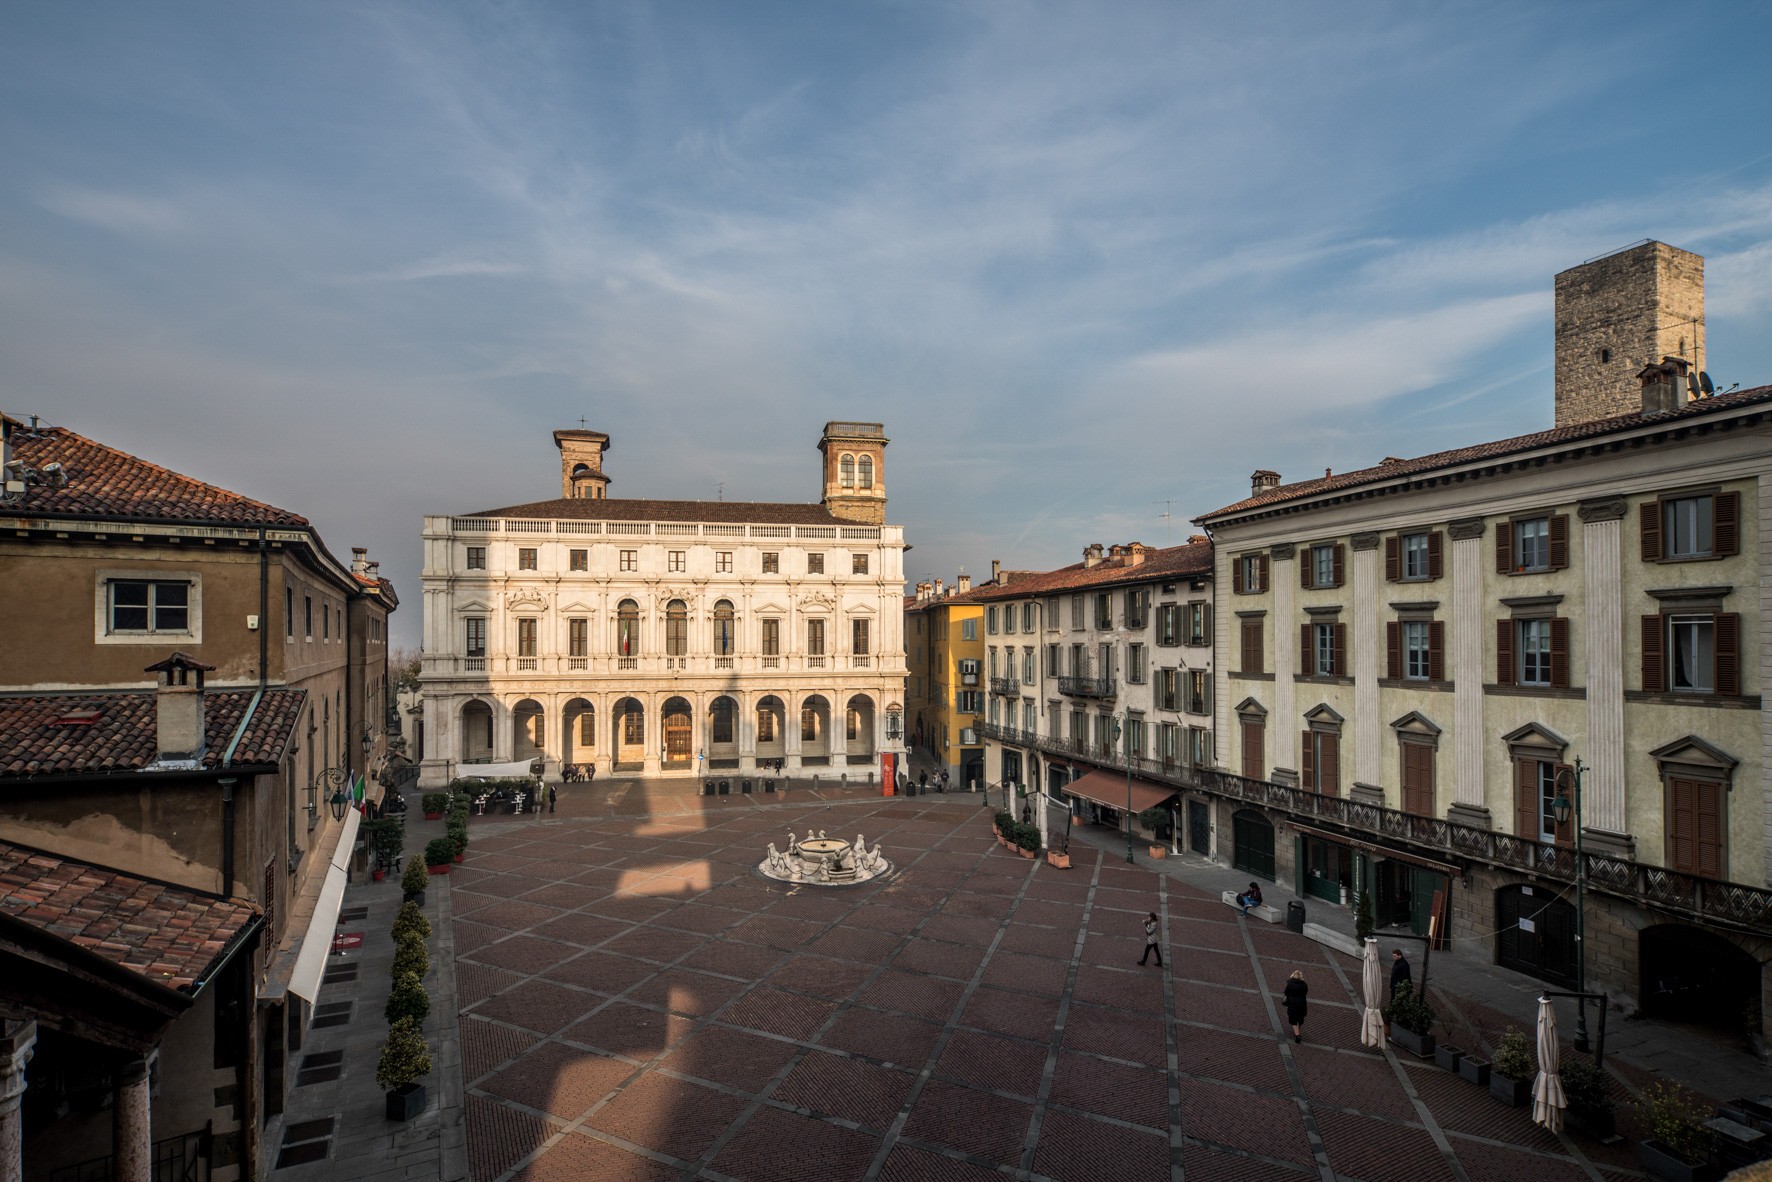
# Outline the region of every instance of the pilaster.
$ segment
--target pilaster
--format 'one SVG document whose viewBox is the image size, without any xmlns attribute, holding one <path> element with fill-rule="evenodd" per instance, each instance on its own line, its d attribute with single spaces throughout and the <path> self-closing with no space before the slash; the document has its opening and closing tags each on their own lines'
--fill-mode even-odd
<svg viewBox="0 0 1772 1182">
<path fill-rule="evenodd" d="M 1273 759 L 1269 764 L 1270 772 L 1278 766 L 1297 768 L 1301 755 L 1293 738 L 1302 728 L 1296 706 L 1296 686 L 1293 677 L 1299 666 L 1300 655 L 1297 650 L 1298 631 L 1295 620 L 1298 576 L 1295 568 L 1296 550 L 1292 543 L 1271 548 L 1270 579 L 1273 612 L 1271 617 L 1275 712 L 1268 728 L 1272 735 Z"/>
<path fill-rule="evenodd" d="M 153 1182 L 152 1141 L 149 1079 L 154 1055 L 150 1055 L 130 1061 L 118 1070 L 114 1080 L 112 1168 L 114 1182 Z"/>
<path fill-rule="evenodd" d="M 26 1067 L 33 1055 L 36 1038 L 36 1023 L 32 1021 L 0 1021 L 0 1182 L 23 1182 L 21 1101 L 27 1087 Z"/>
<path fill-rule="evenodd" d="M 1485 524 L 1480 517 L 1462 519 L 1449 523 L 1452 576 L 1451 650 L 1454 691 L 1454 806 L 1448 817 L 1460 823 L 1490 825 L 1486 802 L 1483 742 L 1484 730 L 1484 615 L 1482 599 Z"/>
<path fill-rule="evenodd" d="M 1353 600 L 1348 609 L 1353 625 L 1352 669 L 1355 682 L 1353 727 L 1355 746 L 1355 785 L 1379 785 L 1381 781 L 1381 728 L 1378 691 L 1380 636 L 1378 581 L 1378 549 L 1380 534 L 1362 533 L 1352 536 L 1353 562 Z M 1377 803 L 1383 804 L 1383 795 L 1380 789 Z"/>
<path fill-rule="evenodd" d="M 1582 784 L 1584 822 L 1599 830 L 1621 835 L 1628 832 L 1624 767 L 1623 625 L 1621 595 L 1621 522 L 1627 507 L 1623 497 L 1614 497 L 1580 503 L 1577 514 L 1582 521 L 1585 615 L 1583 642 L 1586 650 L 1587 730 L 1585 757 L 1589 767 Z"/>
<path fill-rule="evenodd" d="M 1758 683 L 1754 688 L 1761 696 L 1762 759 L 1760 779 L 1762 802 L 1759 809 L 1763 827 L 1762 855 L 1764 880 L 1772 885 L 1772 774 L 1767 773 L 1772 767 L 1772 629 L 1766 626 L 1772 619 L 1772 474 L 1762 474 L 1757 480 L 1757 570 L 1759 574 L 1759 642 Z"/>
</svg>

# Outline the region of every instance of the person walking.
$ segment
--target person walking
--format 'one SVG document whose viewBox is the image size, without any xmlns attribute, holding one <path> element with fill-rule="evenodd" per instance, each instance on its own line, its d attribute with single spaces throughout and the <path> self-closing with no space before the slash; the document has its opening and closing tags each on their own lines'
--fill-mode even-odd
<svg viewBox="0 0 1772 1182">
<path fill-rule="evenodd" d="M 1412 969 L 1402 950 L 1398 948 L 1393 948 L 1393 958 L 1390 974 L 1390 997 L 1394 1001 L 1399 985 L 1403 983 L 1412 983 Z"/>
<path fill-rule="evenodd" d="M 556 811 L 557 793 L 557 786 L 551 783 L 549 783 L 547 790 L 548 813 L 552 814 Z"/>
<path fill-rule="evenodd" d="M 585 778 L 587 783 L 593 782 L 597 771 L 596 763 L 593 761 L 586 765 Z"/>
<path fill-rule="evenodd" d="M 1138 964 L 1143 967 L 1152 953 L 1156 954 L 1157 967 L 1163 967 L 1163 961 L 1158 934 L 1159 928 L 1158 915 L 1150 912 L 1144 924 L 1145 939 L 1146 941 L 1143 955 Z"/>
<path fill-rule="evenodd" d="M 1286 983 L 1284 990 L 1284 1001 L 1288 1021 L 1296 1043 L 1302 1043 L 1302 1028 L 1308 1012 L 1308 986 L 1301 970 L 1294 970 Z"/>
</svg>

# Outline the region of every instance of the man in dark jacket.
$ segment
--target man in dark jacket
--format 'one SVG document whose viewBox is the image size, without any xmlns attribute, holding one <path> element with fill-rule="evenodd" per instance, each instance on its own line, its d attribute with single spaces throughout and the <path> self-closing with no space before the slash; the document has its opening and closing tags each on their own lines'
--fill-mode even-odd
<svg viewBox="0 0 1772 1182">
<path fill-rule="evenodd" d="M 1410 964 L 1405 957 L 1402 950 L 1394 948 L 1390 977 L 1390 996 L 1394 1000 L 1399 984 L 1412 981 L 1412 972 Z"/>
</svg>

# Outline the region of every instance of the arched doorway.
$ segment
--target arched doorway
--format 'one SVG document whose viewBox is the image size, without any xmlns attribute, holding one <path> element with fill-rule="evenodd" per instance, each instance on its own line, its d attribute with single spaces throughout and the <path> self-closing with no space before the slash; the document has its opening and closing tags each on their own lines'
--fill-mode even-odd
<svg viewBox="0 0 1772 1182">
<path fill-rule="evenodd" d="M 586 763 L 594 761 L 596 753 L 596 718 L 594 705 L 582 698 L 574 698 L 565 705 L 563 712 L 563 737 L 562 758 L 565 763 Z"/>
<path fill-rule="evenodd" d="M 803 700 L 800 715 L 800 750 L 802 763 L 828 764 L 830 751 L 830 704 L 823 696 L 815 694 Z"/>
<path fill-rule="evenodd" d="M 493 754 L 493 712 L 488 704 L 479 700 L 469 700 L 462 708 L 460 718 L 461 743 L 460 758 L 464 763 L 490 762 Z"/>
<path fill-rule="evenodd" d="M 681 769 L 690 767 L 694 762 L 693 735 L 693 723 L 690 706 L 687 700 L 681 697 L 671 697 L 665 703 L 661 714 L 663 737 L 663 763 L 666 768 Z"/>
<path fill-rule="evenodd" d="M 512 707 L 512 760 L 531 760 L 543 756 L 545 745 L 545 717 L 541 705 L 533 699 L 522 699 Z"/>
<path fill-rule="evenodd" d="M 777 759 L 785 756 L 785 708 L 781 699 L 774 695 L 766 695 L 758 701 L 756 708 L 756 756 L 760 759 Z"/>
<path fill-rule="evenodd" d="M 620 770 L 638 770 L 643 764 L 646 756 L 645 713 L 643 705 L 635 698 L 623 697 L 613 707 L 612 724 L 614 728 L 615 761 Z"/>
<path fill-rule="evenodd" d="M 1761 967 L 1753 956 L 1721 936 L 1703 929 L 1675 924 L 1651 926 L 1640 931 L 1641 1005 L 1646 1016 L 1709 1025 L 1740 1034 L 1750 1020 L 1757 1025 L 1761 1015 Z"/>
<path fill-rule="evenodd" d="M 846 710 L 846 747 L 849 763 L 870 764 L 873 760 L 875 752 L 875 708 L 872 699 L 866 695 L 855 695 L 849 700 Z"/>
<path fill-rule="evenodd" d="M 1233 867 L 1271 882 L 1275 880 L 1274 826 L 1265 816 L 1252 810 L 1239 810 L 1233 814 Z"/>
<path fill-rule="evenodd" d="M 730 696 L 719 696 L 710 704 L 707 723 L 707 745 L 709 758 L 729 758 L 735 755 L 737 747 L 737 704 Z"/>
<path fill-rule="evenodd" d="M 1515 884 L 1496 891 L 1497 965 L 1572 989 L 1575 982 L 1576 947 L 1575 943 L 1576 913 L 1572 905 L 1542 886 Z"/>
</svg>

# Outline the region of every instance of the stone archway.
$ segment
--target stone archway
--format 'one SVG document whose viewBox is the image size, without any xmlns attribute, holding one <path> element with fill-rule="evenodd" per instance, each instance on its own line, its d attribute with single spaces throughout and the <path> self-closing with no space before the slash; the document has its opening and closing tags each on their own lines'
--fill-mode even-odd
<svg viewBox="0 0 1772 1182">
<path fill-rule="evenodd" d="M 661 713 L 662 747 L 662 765 L 668 769 L 682 770 L 694 767 L 695 757 L 693 718 L 689 702 L 683 697 L 673 696 L 664 703 Z"/>
<path fill-rule="evenodd" d="M 596 717 L 595 705 L 583 698 L 573 698 L 564 705 L 562 716 L 562 761 L 568 763 L 587 763 L 595 760 L 597 750 Z"/>
<path fill-rule="evenodd" d="M 524 698 L 513 705 L 511 716 L 511 757 L 512 761 L 531 760 L 543 757 L 545 752 L 545 715 L 542 705 L 533 699 Z"/>
<path fill-rule="evenodd" d="M 460 717 L 460 760 L 465 763 L 491 762 L 494 750 L 494 714 L 490 705 L 478 699 L 471 699 L 462 705 Z"/>
<path fill-rule="evenodd" d="M 876 730 L 875 704 L 870 696 L 858 693 L 849 699 L 845 712 L 845 746 L 850 764 L 871 764 L 876 750 L 875 736 Z"/>
<path fill-rule="evenodd" d="M 643 766 L 646 756 L 646 727 L 645 708 L 639 700 L 633 697 L 622 697 L 614 706 L 611 719 L 612 729 L 611 743 L 616 765 L 621 770 L 638 770 Z"/>
<path fill-rule="evenodd" d="M 1667 923 L 1648 927 L 1639 932 L 1640 1002 L 1644 1015 L 1675 1021 L 1702 1023 L 1740 1034 L 1750 1020 L 1757 1024 L 1761 1018 L 1762 967 L 1755 957 L 1720 934 L 1693 926 Z"/>
<path fill-rule="evenodd" d="M 777 695 L 765 695 L 756 704 L 756 738 L 755 753 L 758 759 L 779 759 L 786 755 L 785 719 L 785 705 Z"/>
<path fill-rule="evenodd" d="M 829 701 L 821 695 L 813 694 L 802 700 L 799 721 L 801 763 L 828 764 L 831 748 L 831 709 Z"/>
</svg>

